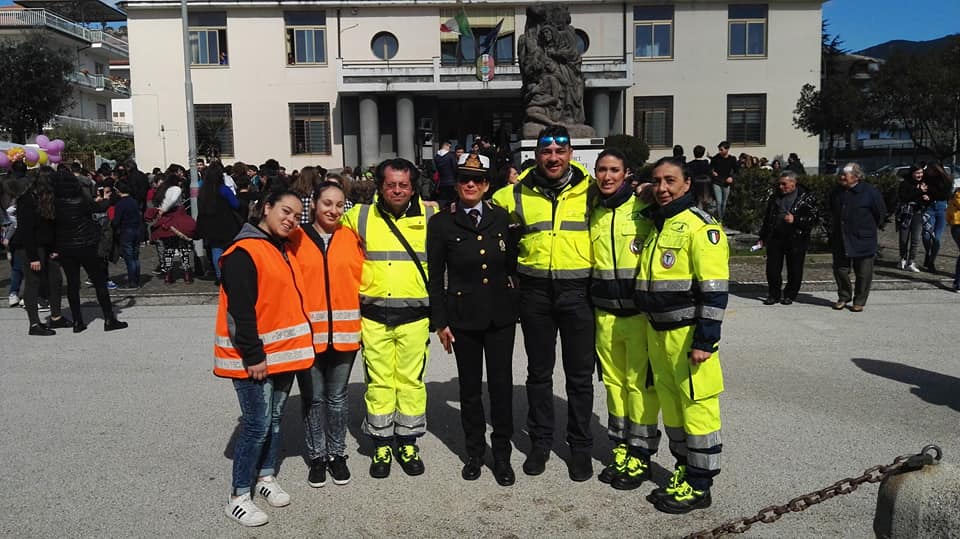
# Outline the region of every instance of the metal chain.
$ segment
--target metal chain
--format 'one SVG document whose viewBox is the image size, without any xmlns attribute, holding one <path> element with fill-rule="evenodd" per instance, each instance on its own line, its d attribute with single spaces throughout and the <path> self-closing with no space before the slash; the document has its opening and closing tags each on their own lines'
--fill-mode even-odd
<svg viewBox="0 0 960 539">
<path fill-rule="evenodd" d="M 938 463 L 942 456 L 942 450 L 937 445 L 926 445 L 919 454 L 899 456 L 889 465 L 877 465 L 866 470 L 858 477 L 843 479 L 823 489 L 799 496 L 782 505 L 774 505 L 763 508 L 754 516 L 735 519 L 710 530 L 704 530 L 687 535 L 684 539 L 714 539 L 729 534 L 741 534 L 750 529 L 756 522 L 771 523 L 776 522 L 785 514 L 792 512 L 801 512 L 815 505 L 839 495 L 849 494 L 865 483 L 877 483 L 894 474 L 918 470 L 926 465 Z M 935 451 L 935 456 L 930 453 Z"/>
</svg>

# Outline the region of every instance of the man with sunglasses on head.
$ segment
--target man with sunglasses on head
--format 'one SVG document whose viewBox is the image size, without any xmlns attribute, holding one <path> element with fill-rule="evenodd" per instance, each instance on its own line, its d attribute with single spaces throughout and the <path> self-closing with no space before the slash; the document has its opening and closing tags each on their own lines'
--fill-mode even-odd
<svg viewBox="0 0 960 539">
<path fill-rule="evenodd" d="M 591 458 L 592 438 L 590 427 L 593 409 L 594 338 L 594 314 L 587 295 L 593 257 L 589 234 L 588 187 L 593 181 L 584 166 L 572 160 L 572 149 L 568 130 L 561 126 L 548 126 L 537 136 L 536 165 L 523 171 L 515 184 L 499 189 L 492 201 L 507 210 L 520 233 L 517 271 L 520 284 L 520 320 L 528 362 L 526 387 L 529 411 L 527 419 L 532 448 L 522 468 L 527 475 L 539 475 L 544 471 L 553 443 L 554 410 L 553 376 L 556 360 L 556 337 L 559 330 L 568 404 L 567 439 L 571 453 L 567 471 L 573 481 L 587 481 L 593 474 Z"/>
</svg>

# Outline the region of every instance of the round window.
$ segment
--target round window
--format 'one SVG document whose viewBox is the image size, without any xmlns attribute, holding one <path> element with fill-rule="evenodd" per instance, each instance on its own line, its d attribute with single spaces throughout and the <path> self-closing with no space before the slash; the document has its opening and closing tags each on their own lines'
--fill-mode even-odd
<svg viewBox="0 0 960 539">
<path fill-rule="evenodd" d="M 582 56 L 589 48 L 590 43 L 589 36 L 583 30 L 579 29 L 575 29 L 575 33 L 577 41 L 577 47 L 578 51 Z"/>
<path fill-rule="evenodd" d="M 393 58 L 398 52 L 398 40 L 391 32 L 378 32 L 373 38 L 371 42 L 371 48 L 374 55 L 381 60 L 388 60 Z"/>
</svg>

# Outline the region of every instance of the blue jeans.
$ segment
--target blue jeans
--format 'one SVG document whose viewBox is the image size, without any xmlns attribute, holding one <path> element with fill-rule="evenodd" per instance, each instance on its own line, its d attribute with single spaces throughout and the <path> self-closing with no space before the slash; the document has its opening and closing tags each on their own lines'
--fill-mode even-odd
<svg viewBox="0 0 960 539">
<path fill-rule="evenodd" d="M 947 205 L 947 201 L 934 201 L 926 210 L 927 226 L 923 236 L 923 242 L 926 253 L 924 266 L 932 266 L 934 265 L 940 249 L 941 241 L 946 225 L 946 218 L 945 214 Z"/>
<path fill-rule="evenodd" d="M 129 229 L 127 230 L 122 230 L 120 234 L 120 241 L 121 255 L 125 262 L 127 270 L 127 284 L 132 285 L 139 286 L 140 282 L 140 271 L 139 248 L 140 234 L 138 229 Z"/>
<path fill-rule="evenodd" d="M 250 492 L 255 475 L 259 477 L 274 475 L 279 448 L 281 444 L 280 425 L 284 407 L 294 378 L 293 373 L 283 373 L 268 377 L 260 382 L 250 379 L 237 379 L 233 381 L 242 412 L 241 427 L 234 449 L 233 464 L 232 495 L 239 496 Z"/>
<path fill-rule="evenodd" d="M 11 267 L 9 291 L 10 294 L 15 294 L 19 295 L 23 278 L 23 257 L 20 250 L 18 250 L 13 252 L 11 260 Z"/>
<path fill-rule="evenodd" d="M 212 264 L 214 268 L 217 280 L 220 280 L 221 276 L 221 269 L 219 263 L 219 261 L 225 249 L 221 247 L 211 247 L 211 258 Z"/>
<path fill-rule="evenodd" d="M 724 216 L 730 189 L 730 185 L 718 185 L 714 184 L 713 188 L 717 206 L 717 220 L 721 222 Z"/>
<path fill-rule="evenodd" d="M 297 378 L 303 404 L 305 438 L 310 460 L 344 455 L 346 448 L 345 440 L 347 428 L 348 412 L 347 387 L 356 351 L 342 352 L 329 349 L 323 353 L 318 354 L 311 369 L 297 372 Z"/>
</svg>

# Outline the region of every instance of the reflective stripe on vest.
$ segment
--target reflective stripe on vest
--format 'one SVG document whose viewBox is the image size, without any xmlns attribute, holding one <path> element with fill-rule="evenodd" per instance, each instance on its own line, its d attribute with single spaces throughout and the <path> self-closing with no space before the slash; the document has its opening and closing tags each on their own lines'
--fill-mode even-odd
<svg viewBox="0 0 960 539">
<path fill-rule="evenodd" d="M 307 348 L 300 348 L 292 350 L 273 352 L 266 354 L 266 361 L 268 370 L 272 367 L 276 367 L 281 368 L 301 362 L 306 361 L 313 362 L 315 358 L 314 350 L 312 346 Z M 234 376 L 235 377 L 247 378 L 246 369 L 240 359 L 234 359 L 219 357 L 215 357 L 215 369 L 222 371 L 229 371 L 242 376 Z M 295 370 L 303 370 L 299 368 Z"/>
</svg>

